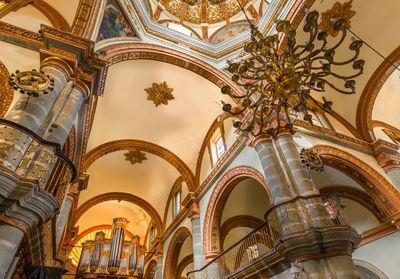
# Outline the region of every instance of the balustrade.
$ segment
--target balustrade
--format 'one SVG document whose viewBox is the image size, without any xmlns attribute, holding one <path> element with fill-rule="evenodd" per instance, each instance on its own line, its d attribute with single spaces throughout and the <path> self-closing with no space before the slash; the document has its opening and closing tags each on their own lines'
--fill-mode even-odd
<svg viewBox="0 0 400 279">
<path fill-rule="evenodd" d="M 275 245 L 284 237 L 288 237 L 314 228 L 345 227 L 349 227 L 350 225 L 342 209 L 338 200 L 333 197 L 326 197 L 318 195 L 305 197 L 299 196 L 289 201 L 280 204 L 269 209 L 265 215 L 266 222 L 265 222 L 219 255 L 201 269 L 192 271 L 187 274 L 187 279 L 203 279 L 232 278 L 231 274 L 237 270 L 246 268 L 256 261 L 275 253 Z M 322 211 L 327 214 L 314 214 Z"/>
</svg>

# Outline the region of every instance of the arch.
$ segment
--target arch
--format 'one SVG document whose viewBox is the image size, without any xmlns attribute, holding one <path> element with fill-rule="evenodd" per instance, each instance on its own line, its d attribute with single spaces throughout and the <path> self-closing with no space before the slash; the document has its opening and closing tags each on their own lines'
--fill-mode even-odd
<svg viewBox="0 0 400 279">
<path fill-rule="evenodd" d="M 386 81 L 390 76 L 395 69 L 392 65 L 385 61 L 383 61 L 378 67 L 372 75 L 368 81 L 360 97 L 359 102 L 357 108 L 356 118 L 357 128 L 360 132 L 361 136 L 368 141 L 373 141 L 372 114 L 374 104 L 377 97 L 382 87 Z M 400 61 L 400 45 L 386 58 L 393 63 Z"/>
<path fill-rule="evenodd" d="M 164 270 L 163 274 L 163 278 L 166 279 L 176 279 L 177 274 L 178 260 L 179 254 L 183 244 L 186 238 L 192 236 L 191 233 L 188 228 L 184 227 L 180 227 L 175 233 L 172 238 L 168 247 L 168 251 L 166 257 Z"/>
<path fill-rule="evenodd" d="M 128 139 L 122 139 L 108 142 L 98 146 L 90 151 L 86 154 L 84 163 L 83 170 L 87 170 L 92 163 L 96 160 L 103 156 L 116 151 L 125 150 L 133 148 L 150 153 L 159 157 L 165 160 L 177 169 L 180 174 L 184 177 L 188 185 L 189 191 L 194 192 L 196 188 L 194 180 L 194 175 L 190 169 L 179 157 L 169 150 L 163 147 L 156 144 L 140 140 Z"/>
<path fill-rule="evenodd" d="M 203 77 L 216 85 L 220 88 L 225 85 L 229 85 L 236 94 L 244 95 L 244 89 L 231 80 L 226 74 L 205 62 L 199 59 L 175 50 L 166 47 L 142 43 L 120 43 L 122 44 L 117 44 L 106 46 L 98 50 L 106 52 L 104 59 L 108 61 L 111 67 L 114 64 L 125 61 L 141 59 L 158 61 L 167 63 L 181 67 L 193 72 Z"/>
<path fill-rule="evenodd" d="M 375 266 L 366 261 L 358 259 L 353 259 L 353 261 L 359 273 L 360 273 L 363 275 L 371 276 L 371 275 L 375 277 L 369 277 L 367 278 L 376 279 L 389 279 L 382 271 Z"/>
<path fill-rule="evenodd" d="M 189 254 L 191 255 L 188 255 L 184 258 L 182 260 L 178 265 L 176 274 L 177 276 L 181 275 L 184 270 L 185 266 L 186 267 L 194 261 L 193 254 Z M 176 279 L 180 279 L 182 277 L 180 277 Z"/>
<path fill-rule="evenodd" d="M 74 224 L 76 224 L 80 217 L 87 211 L 92 207 L 98 204 L 108 201 L 115 200 L 122 201 L 126 201 L 137 205 L 145 210 L 149 214 L 152 219 L 152 221 L 155 225 L 157 230 L 157 234 L 161 235 L 163 231 L 162 228 L 162 222 L 160 217 L 156 210 L 146 201 L 134 195 L 126 193 L 120 192 L 111 192 L 96 196 L 90 199 L 85 202 L 76 210 L 76 214 L 74 218 Z"/>
<path fill-rule="evenodd" d="M 253 216 L 247 215 L 239 215 L 232 217 L 225 221 L 220 228 L 220 243 L 222 248 L 224 243 L 224 242 L 229 232 L 230 231 L 236 228 L 241 227 L 245 227 L 250 228 L 254 230 L 255 229 L 259 226 L 264 223 L 264 221 L 260 219 Z"/>
<path fill-rule="evenodd" d="M 247 178 L 252 178 L 258 181 L 263 186 L 267 193 L 269 198 L 271 197 L 271 195 L 266 181 L 263 175 L 254 168 L 247 166 L 238 166 L 228 171 L 217 183 L 211 195 L 206 212 L 203 231 L 203 252 L 206 258 L 206 259 L 217 255 L 221 250 L 219 220 L 226 202 L 230 194 L 237 184 Z M 271 205 L 273 205 L 271 199 Z"/>
<path fill-rule="evenodd" d="M 321 195 L 336 195 L 345 198 L 350 199 L 360 204 L 372 213 L 378 220 L 381 224 L 388 217 L 386 213 L 381 209 L 377 206 L 374 200 L 371 196 L 360 190 L 351 187 L 343 186 L 334 186 L 330 187 L 325 187 L 319 190 Z"/>
<path fill-rule="evenodd" d="M 400 130 L 397 128 L 391 125 L 381 121 L 377 120 L 372 120 L 372 128 L 380 127 L 388 129 L 393 131 L 397 133 L 400 133 Z"/>
<path fill-rule="evenodd" d="M 157 263 L 154 259 L 152 260 L 151 260 L 147 266 L 147 268 L 144 274 L 144 279 L 155 279 L 155 273 L 157 269 Z"/>
<path fill-rule="evenodd" d="M 323 145 L 316 145 L 310 149 L 319 154 L 322 158 L 325 164 L 334 168 L 346 174 L 360 184 L 371 196 L 379 206 L 384 210 L 387 215 L 390 215 L 400 210 L 400 193 L 389 181 L 373 168 L 358 158 L 345 151 L 339 149 L 335 147 Z"/>
<path fill-rule="evenodd" d="M 58 12 L 54 7 L 42 0 L 33 0 L 32 5 L 34 7 L 42 13 L 51 23 L 53 27 L 63 31 L 69 32 L 70 28 L 69 24 L 68 23 L 61 13 Z"/>
<path fill-rule="evenodd" d="M 221 115 L 217 117 L 211 125 L 204 138 L 199 154 L 196 166 L 195 179 L 196 185 L 200 185 L 200 181 L 201 167 L 205 151 L 216 129 L 223 125 L 223 121 L 231 117 L 240 117 L 225 112 Z"/>
</svg>

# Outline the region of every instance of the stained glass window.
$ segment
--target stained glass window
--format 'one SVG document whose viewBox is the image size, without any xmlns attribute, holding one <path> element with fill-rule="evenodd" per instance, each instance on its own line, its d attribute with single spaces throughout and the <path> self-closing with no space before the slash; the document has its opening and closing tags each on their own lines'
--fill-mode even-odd
<svg viewBox="0 0 400 279">
<path fill-rule="evenodd" d="M 328 201 L 324 202 L 324 205 L 331 219 L 333 219 L 337 217 L 337 215 L 331 203 L 329 202 L 331 201 Z"/>
<path fill-rule="evenodd" d="M 6 1 L 0 1 L 0 10 L 4 8 L 7 4 Z"/>
<path fill-rule="evenodd" d="M 247 248 L 247 252 L 249 261 L 251 261 L 259 257 L 259 253 L 258 246 L 256 245 L 252 245 L 254 246 L 250 246 Z"/>
</svg>

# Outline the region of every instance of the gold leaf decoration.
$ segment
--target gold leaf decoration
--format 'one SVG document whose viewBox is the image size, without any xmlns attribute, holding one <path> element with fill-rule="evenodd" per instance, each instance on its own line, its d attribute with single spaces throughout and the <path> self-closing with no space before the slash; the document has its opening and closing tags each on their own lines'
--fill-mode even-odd
<svg viewBox="0 0 400 279">
<path fill-rule="evenodd" d="M 125 153 L 124 152 L 125 160 L 129 161 L 129 162 L 133 165 L 137 163 L 141 163 L 145 160 L 147 160 L 145 153 L 140 151 L 141 150 L 134 149 L 132 149 Z"/>
<path fill-rule="evenodd" d="M 167 105 L 169 100 L 175 99 L 172 93 L 173 89 L 168 87 L 167 83 L 165 81 L 163 82 L 158 84 L 156 83 L 152 83 L 152 87 L 146 88 L 145 90 L 148 95 L 147 98 L 148 100 L 153 101 L 156 107 L 162 104 Z"/>
<path fill-rule="evenodd" d="M 10 75 L 7 69 L 4 64 L 0 62 L 0 117 L 4 117 L 10 106 L 13 99 L 13 91 L 14 93 L 13 87 L 10 86 L 8 81 L 10 76 Z"/>
<path fill-rule="evenodd" d="M 336 2 L 331 9 L 326 11 L 321 14 L 321 21 L 318 26 L 320 30 L 326 32 L 330 35 L 334 37 L 338 35 L 339 31 L 338 31 L 333 28 L 334 24 L 331 20 L 332 18 L 338 20 L 342 18 L 346 19 L 346 26 L 349 30 L 350 28 L 350 19 L 357 13 L 353 10 L 351 10 L 352 6 L 352 0 L 349 1 L 342 4 L 340 2 Z"/>
</svg>

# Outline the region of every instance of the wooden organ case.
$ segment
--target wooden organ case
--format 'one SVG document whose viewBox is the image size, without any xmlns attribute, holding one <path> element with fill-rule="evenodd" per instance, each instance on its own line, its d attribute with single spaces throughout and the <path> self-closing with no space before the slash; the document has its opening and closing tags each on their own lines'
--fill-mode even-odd
<svg viewBox="0 0 400 279">
<path fill-rule="evenodd" d="M 125 240 L 125 233 L 126 227 L 129 221 L 126 218 L 118 217 L 113 219 L 112 231 L 110 239 L 105 238 L 105 233 L 102 231 L 96 233 L 95 240 L 88 240 L 83 243 L 82 250 L 75 279 L 95 278 L 100 279 L 114 279 L 142 278 L 144 262 L 144 248 L 140 244 L 140 238 L 134 235 L 131 240 Z"/>
</svg>

